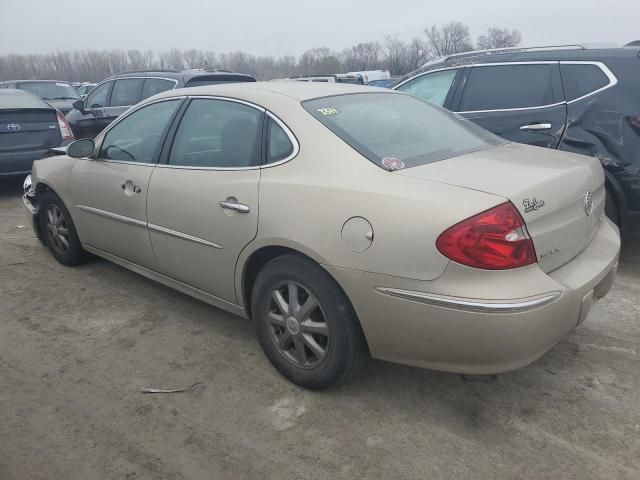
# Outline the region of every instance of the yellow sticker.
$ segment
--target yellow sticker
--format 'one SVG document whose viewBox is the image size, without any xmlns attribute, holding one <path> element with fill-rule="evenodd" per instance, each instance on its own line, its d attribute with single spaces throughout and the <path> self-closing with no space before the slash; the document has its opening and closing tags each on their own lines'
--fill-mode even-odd
<svg viewBox="0 0 640 480">
<path fill-rule="evenodd" d="M 325 116 L 330 116 L 335 115 L 339 113 L 339 110 L 335 108 L 332 108 L 328 107 L 326 108 L 322 108 L 318 109 L 318 113 L 319 112 Z"/>
</svg>

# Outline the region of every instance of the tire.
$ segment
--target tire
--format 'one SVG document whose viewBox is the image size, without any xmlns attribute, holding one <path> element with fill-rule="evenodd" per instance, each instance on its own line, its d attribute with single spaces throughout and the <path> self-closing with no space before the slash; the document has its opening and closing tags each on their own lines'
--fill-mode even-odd
<svg viewBox="0 0 640 480">
<path fill-rule="evenodd" d="M 329 274 L 313 261 L 296 254 L 287 254 L 269 261 L 258 274 L 252 293 L 252 317 L 259 343 L 270 362 L 282 375 L 293 383 L 307 389 L 317 390 L 327 388 L 345 382 L 361 369 L 369 356 L 365 339 L 355 312 L 347 297 Z"/>
<path fill-rule="evenodd" d="M 608 190 L 606 190 L 606 194 L 605 211 L 606 216 L 618 226 L 620 226 L 620 220 L 619 213 L 618 204 L 613 194 Z"/>
<path fill-rule="evenodd" d="M 40 199 L 39 214 L 40 229 L 44 242 L 58 262 L 66 266 L 75 266 L 86 260 L 87 254 L 82 248 L 75 229 L 73 222 L 69 213 L 61 199 L 51 191 L 46 191 Z M 54 225 L 53 229 L 50 225 Z"/>
</svg>

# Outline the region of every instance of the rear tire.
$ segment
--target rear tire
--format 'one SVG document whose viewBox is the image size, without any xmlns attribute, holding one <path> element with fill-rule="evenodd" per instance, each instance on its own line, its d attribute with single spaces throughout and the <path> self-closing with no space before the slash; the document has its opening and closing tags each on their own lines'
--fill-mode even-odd
<svg viewBox="0 0 640 480">
<path fill-rule="evenodd" d="M 42 196 L 40 200 L 39 213 L 40 231 L 44 241 L 54 257 L 60 263 L 66 266 L 74 266 L 84 261 L 87 257 L 87 253 L 83 250 L 70 215 L 63 202 L 56 194 L 51 191 L 46 191 Z"/>
<path fill-rule="evenodd" d="M 608 189 L 606 191 L 605 214 L 609 219 L 617 225 L 620 226 L 620 219 L 618 205 L 616 199 L 612 193 Z"/>
<path fill-rule="evenodd" d="M 252 318 L 260 345 L 273 366 L 288 380 L 304 388 L 317 390 L 327 388 L 344 382 L 353 376 L 366 362 L 368 355 L 366 343 L 356 315 L 347 297 L 329 274 L 313 261 L 296 254 L 288 254 L 272 260 L 266 264 L 257 276 L 252 295 Z"/>
</svg>

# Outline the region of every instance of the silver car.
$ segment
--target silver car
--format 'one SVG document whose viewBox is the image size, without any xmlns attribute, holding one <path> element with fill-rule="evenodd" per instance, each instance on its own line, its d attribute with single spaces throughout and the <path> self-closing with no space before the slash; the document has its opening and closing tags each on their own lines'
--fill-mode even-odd
<svg viewBox="0 0 640 480">
<path fill-rule="evenodd" d="M 252 319 L 263 350 L 276 369 L 295 384 L 318 390 L 348 379 L 369 356 L 405 364 L 454 372 L 495 373 L 518 368 L 536 360 L 585 319 L 593 302 L 607 293 L 615 275 L 620 247 L 619 230 L 604 216 L 604 175 L 598 159 L 506 142 L 464 119 L 409 95 L 377 88 L 300 82 L 270 82 L 193 88 L 163 92 L 134 107 L 93 140 L 77 140 L 64 155 L 37 161 L 25 185 L 25 204 L 33 215 L 35 230 L 59 262 L 73 266 L 92 253 L 225 310 Z"/>
</svg>

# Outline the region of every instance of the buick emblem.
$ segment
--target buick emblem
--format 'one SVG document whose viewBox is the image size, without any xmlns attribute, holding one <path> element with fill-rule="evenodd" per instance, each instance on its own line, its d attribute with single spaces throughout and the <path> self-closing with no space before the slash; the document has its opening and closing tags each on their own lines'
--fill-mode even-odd
<svg viewBox="0 0 640 480">
<path fill-rule="evenodd" d="M 587 216 L 590 216 L 593 211 L 594 204 L 593 203 L 593 194 L 591 191 L 587 191 L 585 195 L 584 204 L 585 212 Z"/>
<path fill-rule="evenodd" d="M 19 131 L 21 129 L 21 125 L 13 123 L 12 124 L 8 124 L 6 128 L 10 131 L 15 132 Z"/>
</svg>

